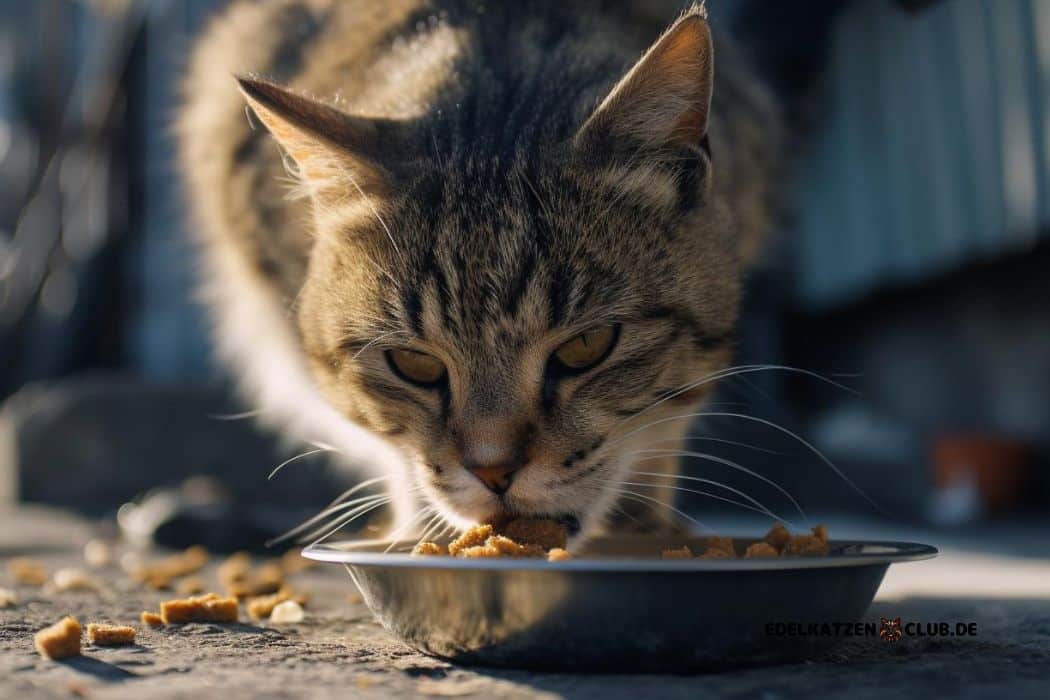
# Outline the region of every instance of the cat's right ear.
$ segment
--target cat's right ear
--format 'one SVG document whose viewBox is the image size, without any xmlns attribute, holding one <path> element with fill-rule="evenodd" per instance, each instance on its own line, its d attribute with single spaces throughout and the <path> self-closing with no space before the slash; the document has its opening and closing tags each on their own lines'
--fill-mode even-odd
<svg viewBox="0 0 1050 700">
<path fill-rule="evenodd" d="M 577 146 L 590 146 L 601 151 L 624 149 L 632 152 L 642 149 L 662 150 L 699 149 L 707 133 L 713 86 L 713 44 L 703 3 L 690 8 L 661 36 L 613 89 L 584 124 L 576 136 Z"/>
<path fill-rule="evenodd" d="M 391 170 L 381 164 L 381 158 L 395 151 L 390 123 L 349 115 L 328 105 L 299 95 L 268 82 L 246 77 L 237 77 L 240 88 L 252 110 L 295 163 L 300 180 L 317 201 L 333 196 L 345 197 L 348 193 L 364 195 L 381 193 L 390 187 L 392 178 Z"/>
</svg>

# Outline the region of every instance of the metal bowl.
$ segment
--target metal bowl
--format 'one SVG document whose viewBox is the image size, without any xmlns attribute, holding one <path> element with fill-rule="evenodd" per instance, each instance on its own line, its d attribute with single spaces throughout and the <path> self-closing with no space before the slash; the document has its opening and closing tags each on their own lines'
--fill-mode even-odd
<svg viewBox="0 0 1050 700">
<path fill-rule="evenodd" d="M 691 544 L 694 551 L 703 551 L 698 539 L 680 538 L 597 538 L 574 560 L 553 563 L 535 559 L 461 559 L 410 555 L 402 551 L 415 542 L 372 541 L 317 545 L 303 550 L 305 558 L 344 564 L 373 614 L 392 634 L 417 650 L 458 663 L 555 670 L 634 671 L 694 671 L 799 660 L 833 647 L 840 635 L 790 635 L 778 623 L 799 623 L 804 631 L 811 623 L 857 623 L 864 616 L 890 564 L 932 558 L 938 551 L 929 545 L 897 542 L 831 541 L 828 556 L 761 559 L 663 560 L 654 557 L 662 547 Z"/>
</svg>

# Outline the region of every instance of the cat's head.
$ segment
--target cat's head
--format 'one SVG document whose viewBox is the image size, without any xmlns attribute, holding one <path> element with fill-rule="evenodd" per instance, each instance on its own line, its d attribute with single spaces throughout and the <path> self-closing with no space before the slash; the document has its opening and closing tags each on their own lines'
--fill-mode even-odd
<svg viewBox="0 0 1050 700">
<path fill-rule="evenodd" d="M 507 513 L 551 516 L 590 527 L 607 513 L 637 442 L 623 436 L 695 402 L 706 387 L 683 393 L 637 419 L 632 414 L 727 363 L 738 301 L 739 255 L 724 207 L 712 193 L 712 165 L 706 143 L 712 88 L 713 53 L 707 22 L 696 12 L 681 18 L 617 84 L 596 86 L 557 112 L 535 104 L 535 112 L 494 124 L 476 102 L 462 105 L 481 114 L 435 114 L 405 122 L 352 116 L 263 82 L 242 80 L 242 88 L 257 115 L 285 148 L 313 202 L 316 240 L 297 310 L 302 342 L 320 389 L 342 413 L 402 446 L 411 458 L 417 488 L 458 526 Z"/>
</svg>

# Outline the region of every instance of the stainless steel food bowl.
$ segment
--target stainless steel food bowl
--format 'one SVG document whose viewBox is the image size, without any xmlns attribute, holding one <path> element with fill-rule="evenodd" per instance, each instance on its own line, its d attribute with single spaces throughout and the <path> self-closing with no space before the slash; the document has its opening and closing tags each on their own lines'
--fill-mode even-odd
<svg viewBox="0 0 1050 700">
<path fill-rule="evenodd" d="M 423 652 L 459 663 L 542 669 L 610 671 L 693 671 L 798 660 L 830 648 L 845 635 L 801 634 L 812 623 L 854 623 L 862 620 L 890 564 L 932 558 L 938 551 L 929 545 L 897 542 L 831 541 L 829 556 L 761 559 L 663 560 L 656 558 L 661 547 L 690 544 L 694 551 L 703 551 L 699 542 L 684 538 L 656 543 L 647 537 L 595 539 L 578 559 L 554 563 L 532 559 L 465 559 L 412 556 L 402 551 L 414 543 L 377 541 L 317 545 L 303 550 L 304 557 L 344 565 L 376 618 L 395 636 Z M 785 625 L 800 624 L 793 635 Z"/>
</svg>

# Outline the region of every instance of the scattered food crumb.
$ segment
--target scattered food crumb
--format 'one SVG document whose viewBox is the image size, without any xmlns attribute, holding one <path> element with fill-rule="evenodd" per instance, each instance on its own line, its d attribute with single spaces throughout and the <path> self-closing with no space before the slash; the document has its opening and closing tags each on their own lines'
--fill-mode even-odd
<svg viewBox="0 0 1050 700">
<path fill-rule="evenodd" d="M 191 577 L 180 580 L 176 586 L 176 591 L 183 595 L 194 595 L 202 593 L 205 589 L 205 585 L 202 579 L 198 577 Z"/>
<path fill-rule="evenodd" d="M 198 544 L 188 548 L 182 552 L 165 558 L 158 561 L 144 564 L 129 559 L 128 564 L 129 572 L 135 580 L 157 590 L 165 590 L 171 587 L 172 580 L 195 573 L 200 570 L 207 564 L 209 557 L 208 550 Z"/>
<path fill-rule="evenodd" d="M 238 599 L 275 593 L 281 589 L 284 584 L 284 571 L 280 563 L 275 560 L 261 565 L 254 570 L 250 568 L 243 570 L 239 570 L 235 576 L 228 576 L 225 580 L 220 576 L 228 594 Z"/>
<path fill-rule="evenodd" d="M 88 590 L 95 591 L 99 590 L 99 585 L 88 573 L 81 569 L 73 568 L 65 568 L 57 570 L 52 578 L 51 589 L 55 592 L 84 591 Z"/>
<path fill-rule="evenodd" d="M 34 637 L 34 645 L 36 649 L 43 657 L 51 659 L 61 659 L 81 655 L 81 643 L 82 627 L 74 617 L 69 616 L 52 625 L 37 632 Z"/>
<path fill-rule="evenodd" d="M 437 543 L 427 541 L 429 542 L 421 542 L 414 547 L 411 553 L 412 555 L 423 556 L 431 556 L 448 555 L 449 553 L 448 548 Z"/>
<path fill-rule="evenodd" d="M 448 549 L 450 555 L 456 556 L 463 550 L 474 547 L 482 546 L 488 538 L 494 534 L 493 526 L 487 524 L 482 524 L 470 528 L 449 544 Z"/>
<path fill-rule="evenodd" d="M 364 601 L 362 595 L 358 592 L 351 592 L 346 597 L 346 601 L 348 604 L 355 605 L 360 604 Z"/>
<path fill-rule="evenodd" d="M 164 624 L 183 624 L 193 622 L 236 622 L 238 618 L 238 603 L 236 598 L 232 597 L 223 598 L 213 592 L 205 595 L 165 601 L 161 603 L 160 614 Z"/>
<path fill-rule="evenodd" d="M 12 607 L 18 603 L 19 599 L 17 593 L 12 590 L 4 588 L 0 588 L 0 609 Z"/>
<path fill-rule="evenodd" d="M 304 612 L 302 606 L 294 600 L 285 600 L 274 607 L 269 617 L 270 623 L 281 624 L 296 623 L 301 622 L 304 618 Z"/>
<path fill-rule="evenodd" d="M 220 564 L 217 570 L 217 575 L 220 582 L 223 586 L 228 588 L 235 584 L 243 581 L 247 576 L 250 570 L 251 564 L 251 558 L 249 554 L 245 552 L 237 552 L 232 554 Z"/>
<path fill-rule="evenodd" d="M 693 554 L 689 547 L 684 545 L 680 548 L 672 548 L 661 550 L 661 558 L 669 560 L 689 559 L 693 558 Z"/>
<path fill-rule="evenodd" d="M 284 553 L 280 559 L 280 565 L 285 574 L 290 575 L 298 573 L 315 567 L 315 562 L 302 556 L 300 552 L 294 548 Z"/>
<path fill-rule="evenodd" d="M 112 551 L 110 545 L 103 540 L 93 539 L 85 544 L 83 555 L 86 563 L 93 568 L 102 568 L 109 565 L 112 560 Z"/>
<path fill-rule="evenodd" d="M 134 644 L 136 631 L 134 627 L 95 623 L 89 623 L 87 628 L 88 638 L 90 643 L 97 646 L 121 646 Z"/>
<path fill-rule="evenodd" d="M 34 559 L 27 557 L 18 557 L 10 559 L 7 563 L 7 570 L 16 584 L 25 585 L 41 586 L 45 584 L 47 580 L 47 572 L 44 566 Z"/>
<path fill-rule="evenodd" d="M 568 551 L 558 547 L 550 549 L 547 555 L 548 561 L 553 562 L 567 561 L 573 559 L 573 555 Z"/>
<path fill-rule="evenodd" d="M 148 611 L 143 611 L 140 615 L 140 621 L 144 624 L 151 627 L 159 627 L 165 624 L 161 615 L 157 613 Z"/>
<path fill-rule="evenodd" d="M 268 618 L 276 607 L 283 602 L 290 601 L 296 602 L 300 606 L 306 604 L 306 596 L 295 594 L 292 589 L 286 586 L 274 594 L 267 595 L 250 598 L 247 602 L 247 608 L 249 615 L 252 619 L 260 620 Z"/>
<path fill-rule="evenodd" d="M 698 558 L 705 559 L 720 559 L 727 558 L 731 559 L 736 557 L 735 552 L 716 548 L 709 548 Z"/>
<path fill-rule="evenodd" d="M 784 525 L 776 522 L 765 536 L 763 540 L 778 551 L 782 551 L 784 547 L 791 539 L 790 533 Z"/>
<path fill-rule="evenodd" d="M 752 558 L 775 557 L 779 556 L 779 553 L 775 547 L 768 543 L 763 541 L 754 543 L 747 547 L 744 556 L 746 558 Z"/>
</svg>

